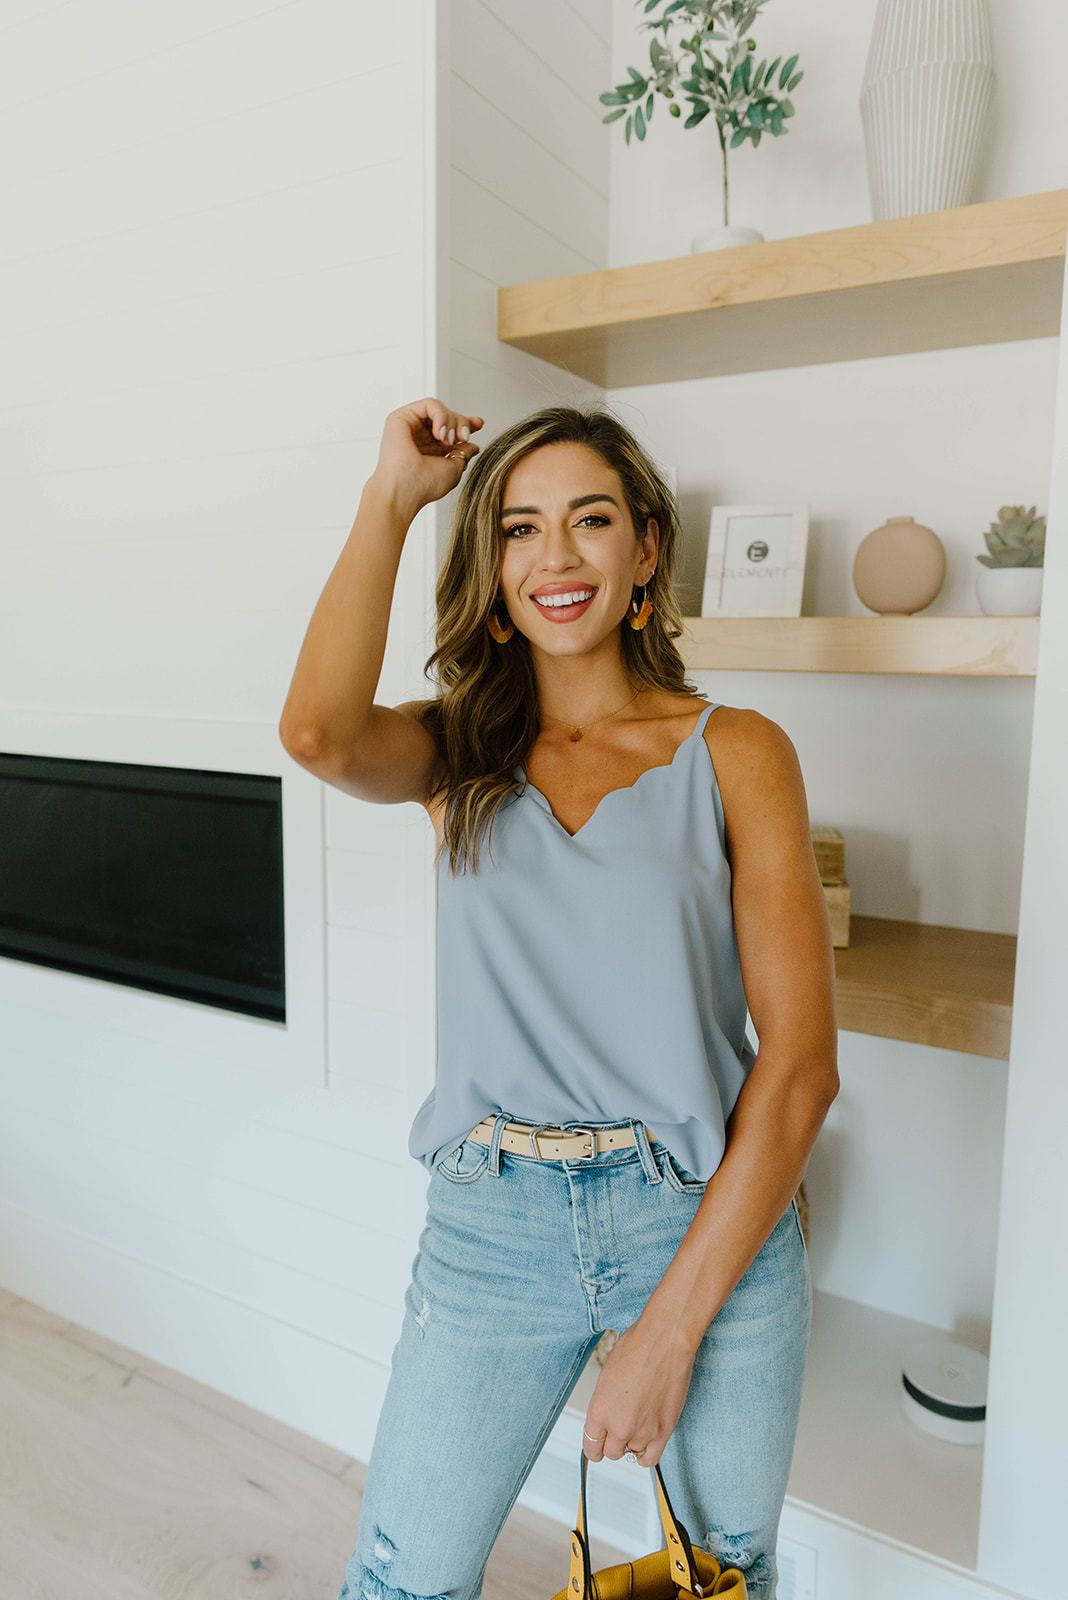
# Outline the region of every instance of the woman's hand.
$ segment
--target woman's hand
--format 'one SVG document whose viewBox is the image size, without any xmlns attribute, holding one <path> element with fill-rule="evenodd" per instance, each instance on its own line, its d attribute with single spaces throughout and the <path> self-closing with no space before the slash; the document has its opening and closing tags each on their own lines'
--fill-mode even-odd
<svg viewBox="0 0 1068 1600">
<path fill-rule="evenodd" d="M 640 1319 L 619 1335 L 605 1362 L 588 1407 L 584 1426 L 583 1449 L 589 1460 L 620 1459 L 628 1448 L 634 1449 L 639 1464 L 649 1467 L 656 1465 L 684 1407 L 691 1380 L 694 1356 L 690 1348 L 672 1343 L 670 1336 L 651 1327 L 643 1327 Z"/>
<path fill-rule="evenodd" d="M 480 448 L 470 441 L 470 434 L 484 427 L 484 419 L 455 412 L 432 396 L 393 410 L 387 417 L 373 479 L 384 485 L 390 495 L 402 501 L 413 518 L 422 507 L 442 497 L 456 487 L 468 462 Z"/>
</svg>

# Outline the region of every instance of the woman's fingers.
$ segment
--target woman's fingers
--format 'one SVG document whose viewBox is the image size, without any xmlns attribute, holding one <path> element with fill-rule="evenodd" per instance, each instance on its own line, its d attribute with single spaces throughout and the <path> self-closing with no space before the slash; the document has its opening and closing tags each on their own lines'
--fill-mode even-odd
<svg viewBox="0 0 1068 1600">
<path fill-rule="evenodd" d="M 468 441 L 471 433 L 477 431 L 484 426 L 484 418 L 463 414 L 446 407 L 435 399 L 427 399 L 427 412 L 432 424 L 432 432 L 435 438 L 448 447 L 452 447 L 459 441 Z"/>
</svg>

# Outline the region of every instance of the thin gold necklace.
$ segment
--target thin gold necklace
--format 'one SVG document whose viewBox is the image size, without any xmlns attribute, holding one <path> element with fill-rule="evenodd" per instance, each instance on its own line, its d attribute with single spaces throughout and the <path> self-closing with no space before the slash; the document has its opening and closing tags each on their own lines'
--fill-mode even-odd
<svg viewBox="0 0 1068 1600">
<path fill-rule="evenodd" d="M 577 725 L 571 724 L 565 719 L 555 718 L 542 713 L 542 720 L 561 722 L 573 729 L 568 738 L 573 742 L 580 740 L 583 736 L 583 730 L 615 715 L 619 710 L 626 709 L 644 690 L 644 684 L 629 701 L 615 711 L 602 718 L 589 721 L 585 724 Z"/>
</svg>

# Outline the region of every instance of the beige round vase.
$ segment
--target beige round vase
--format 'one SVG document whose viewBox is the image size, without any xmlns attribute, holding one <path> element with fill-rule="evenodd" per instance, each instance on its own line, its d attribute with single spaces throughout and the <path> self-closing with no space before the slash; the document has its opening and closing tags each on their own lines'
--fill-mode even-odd
<svg viewBox="0 0 1068 1600">
<path fill-rule="evenodd" d="M 916 522 L 911 515 L 893 516 L 865 537 L 858 548 L 853 562 L 853 582 L 856 593 L 865 606 L 881 615 L 910 615 L 927 607 L 939 594 L 946 575 L 946 558 L 942 540 L 929 528 Z"/>
</svg>

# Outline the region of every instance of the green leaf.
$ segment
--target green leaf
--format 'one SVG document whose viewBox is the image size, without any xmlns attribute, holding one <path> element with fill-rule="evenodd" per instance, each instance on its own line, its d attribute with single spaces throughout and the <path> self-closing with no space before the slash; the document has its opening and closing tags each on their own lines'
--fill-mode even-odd
<svg viewBox="0 0 1068 1600">
<path fill-rule="evenodd" d="M 792 92 L 798 83 L 800 82 L 804 75 L 803 71 L 798 73 L 792 77 L 787 86 L 788 92 Z"/>
<path fill-rule="evenodd" d="M 776 70 L 782 59 L 781 56 L 774 59 L 767 70 L 766 80 L 769 84 Z"/>
<path fill-rule="evenodd" d="M 647 99 L 645 109 L 645 117 L 648 124 L 651 119 L 654 103 L 654 96 L 651 92 Z"/>
<path fill-rule="evenodd" d="M 752 136 L 752 141 L 754 148 L 758 147 L 762 136 L 760 131 L 755 131 Z"/>
<path fill-rule="evenodd" d="M 740 127 L 734 134 L 730 142 L 730 148 L 734 148 L 747 138 L 749 130 L 744 127 Z"/>
<path fill-rule="evenodd" d="M 795 114 L 795 110 L 791 101 L 787 97 L 781 103 L 783 114 L 786 118 Z"/>
<path fill-rule="evenodd" d="M 751 57 L 747 54 L 744 58 L 741 67 L 742 80 L 747 93 L 751 92 L 750 74 L 751 72 Z"/>
<path fill-rule="evenodd" d="M 639 140 L 643 140 L 645 135 L 645 120 L 643 114 L 642 109 L 639 105 L 635 111 L 635 127 Z"/>
<path fill-rule="evenodd" d="M 625 103 L 625 97 L 616 91 L 605 91 L 598 96 L 600 102 L 606 105 L 616 105 Z"/>
<path fill-rule="evenodd" d="M 747 109 L 747 116 L 749 121 L 755 128 L 759 128 L 763 126 L 764 113 L 761 105 L 757 102 L 752 102 Z"/>
<path fill-rule="evenodd" d="M 632 66 L 627 68 L 631 78 L 641 85 L 642 85 L 643 91 L 648 79 Z"/>
<path fill-rule="evenodd" d="M 683 125 L 684 128 L 690 128 L 698 125 L 709 113 L 709 108 L 707 104 L 703 103 L 694 104 L 694 108 Z"/>
<path fill-rule="evenodd" d="M 621 107 L 611 112 L 602 118 L 602 123 L 607 124 L 613 122 L 626 115 L 626 107 Z"/>
<path fill-rule="evenodd" d="M 798 54 L 793 54 L 784 65 L 780 73 L 779 84 L 780 89 L 784 88 L 787 80 L 794 68 L 798 59 Z"/>
<path fill-rule="evenodd" d="M 781 107 L 776 106 L 771 114 L 770 123 L 772 135 L 777 135 L 781 132 L 783 117 Z"/>
<path fill-rule="evenodd" d="M 633 121 L 632 115 L 628 115 L 625 127 L 625 142 L 629 145 L 631 138 L 632 123 Z"/>
<path fill-rule="evenodd" d="M 761 83 L 761 79 L 766 63 L 766 58 L 764 58 L 754 72 L 752 81 L 754 90 L 759 89 Z"/>
</svg>

